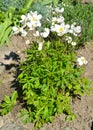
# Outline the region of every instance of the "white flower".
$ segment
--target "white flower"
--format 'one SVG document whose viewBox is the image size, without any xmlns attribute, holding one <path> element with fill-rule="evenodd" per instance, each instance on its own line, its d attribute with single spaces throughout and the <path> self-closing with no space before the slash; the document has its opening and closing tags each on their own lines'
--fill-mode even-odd
<svg viewBox="0 0 93 130">
<path fill-rule="evenodd" d="M 81 26 L 76 26 L 76 23 L 73 23 L 71 26 L 70 34 L 71 33 L 72 33 L 76 36 L 81 33 Z"/>
<path fill-rule="evenodd" d="M 37 11 L 34 12 L 30 11 L 31 12 L 27 14 L 27 17 L 29 22 L 27 24 L 28 27 L 31 27 L 33 25 L 35 27 L 40 27 L 41 26 L 41 22 L 40 21 L 42 17 L 42 15 L 37 13 Z M 30 30 L 31 30 L 31 29 L 30 28 Z"/>
<path fill-rule="evenodd" d="M 40 34 L 43 38 L 47 38 L 50 32 L 49 28 L 45 28 L 44 30 L 46 31 L 40 33 Z"/>
<path fill-rule="evenodd" d="M 86 57 L 81 57 L 77 59 L 78 64 L 81 66 L 84 64 L 87 64 L 89 62 L 84 58 Z"/>
<path fill-rule="evenodd" d="M 21 36 L 26 36 L 27 34 L 27 32 L 22 28 L 24 27 L 19 27 L 13 26 L 13 28 L 12 28 L 14 32 L 14 34 L 22 33 L 21 34 Z"/>
<path fill-rule="evenodd" d="M 42 17 L 42 15 L 40 13 L 39 16 L 36 10 L 35 12 L 29 11 L 31 12 L 27 14 L 27 17 L 29 21 L 37 21 L 41 19 Z"/>
<path fill-rule="evenodd" d="M 78 34 L 81 33 L 81 26 L 76 26 L 74 31 L 76 31 L 74 32 Z"/>
<path fill-rule="evenodd" d="M 66 36 L 66 41 L 69 43 L 73 42 L 72 41 L 72 37 L 68 36 Z"/>
<path fill-rule="evenodd" d="M 72 47 L 73 46 L 76 46 L 77 43 L 75 42 L 71 42 Z"/>
<path fill-rule="evenodd" d="M 28 33 L 24 30 L 22 31 L 21 32 L 21 36 L 25 37 L 27 34 Z"/>
<path fill-rule="evenodd" d="M 40 42 L 38 48 L 38 50 L 42 50 L 43 44 L 44 43 Z"/>
<path fill-rule="evenodd" d="M 41 36 L 40 35 L 39 31 L 36 31 L 33 35 L 37 37 Z"/>
<path fill-rule="evenodd" d="M 33 21 L 37 21 L 41 19 L 42 17 L 42 15 L 40 13 L 39 15 L 37 11 L 34 12 L 30 11 L 31 17 L 32 15 L 31 20 Z"/>
<path fill-rule="evenodd" d="M 60 24 L 55 24 L 55 25 L 51 27 L 51 31 L 52 31 L 56 32 L 58 36 L 62 36 L 67 33 L 69 32 L 70 25 L 67 24 L 66 26 L 63 22 L 62 24 L 58 25 Z"/>
<path fill-rule="evenodd" d="M 34 30 L 36 27 L 40 27 L 41 26 L 41 22 L 39 21 L 34 22 L 36 21 L 29 21 L 31 22 L 27 22 L 27 27 L 28 25 L 29 30 Z"/>
<path fill-rule="evenodd" d="M 30 30 L 34 30 L 36 26 L 34 23 L 28 22 L 27 25 L 29 29 Z"/>
<path fill-rule="evenodd" d="M 28 40 L 27 39 L 25 43 L 28 45 L 30 44 L 30 41 Z"/>
<path fill-rule="evenodd" d="M 51 26 L 51 30 L 52 32 L 56 32 L 56 28 L 55 25 L 57 24 L 55 24 Z"/>
<path fill-rule="evenodd" d="M 57 23 L 63 23 L 64 21 L 64 17 L 63 16 L 59 16 L 61 17 L 57 18 Z"/>
<path fill-rule="evenodd" d="M 57 17 L 52 17 L 52 25 L 54 25 L 57 21 Z"/>
<path fill-rule="evenodd" d="M 55 12 L 59 13 L 63 13 L 64 12 L 64 8 L 59 9 L 58 6 L 56 9 L 55 7 Z"/>
<path fill-rule="evenodd" d="M 19 32 L 23 30 L 23 28 L 14 26 L 12 28 L 14 32 L 14 34 L 18 34 Z"/>
<path fill-rule="evenodd" d="M 42 15 L 40 13 L 39 16 L 36 10 L 35 12 L 29 11 L 31 12 L 27 14 L 27 18 L 28 20 L 27 25 L 29 29 L 29 30 L 33 30 L 37 27 L 40 27 L 41 26 L 41 22 L 40 21 L 42 17 Z"/>
<path fill-rule="evenodd" d="M 21 20 L 19 21 L 23 24 L 25 25 L 23 26 L 26 26 L 28 19 L 26 15 L 21 15 Z"/>
</svg>

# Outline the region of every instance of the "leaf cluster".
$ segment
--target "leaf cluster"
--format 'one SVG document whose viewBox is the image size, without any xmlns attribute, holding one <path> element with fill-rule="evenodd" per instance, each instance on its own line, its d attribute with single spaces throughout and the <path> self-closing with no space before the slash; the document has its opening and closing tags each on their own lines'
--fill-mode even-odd
<svg viewBox="0 0 93 130">
<path fill-rule="evenodd" d="M 2 44 L 6 42 L 7 44 L 9 40 L 9 39 L 11 36 L 13 32 L 12 29 L 11 24 L 12 26 L 12 16 L 10 12 L 9 12 L 5 14 L 3 12 L 1 16 L 1 18 L 3 14 L 4 16 L 5 17 L 1 19 L 0 24 L 0 34 L 1 32 L 0 39 L 0 45 L 4 45 Z"/>
<path fill-rule="evenodd" d="M 63 14 L 66 19 L 67 22 L 71 23 L 75 22 L 80 25 L 81 25 L 82 29 L 82 35 L 79 41 L 79 44 L 83 45 L 84 43 L 88 41 L 93 39 L 93 21 L 92 23 L 93 19 L 93 4 L 83 4 L 79 2 L 75 3 L 71 2 L 73 3 L 68 2 L 71 3 L 67 5 L 69 6 L 64 6 L 65 9 L 64 14 Z"/>
<path fill-rule="evenodd" d="M 8 43 L 9 39 L 12 35 L 13 34 L 12 27 L 13 26 L 17 24 L 18 26 L 19 24 L 19 19 L 21 15 L 26 13 L 30 7 L 33 1 L 34 0 L 26 0 L 28 1 L 23 0 L 25 1 L 21 0 L 12 1 L 10 0 L 1 0 L 0 3 L 0 34 L 1 32 L 0 41 L 0 45 L 3 45 L 4 43 Z"/>
<path fill-rule="evenodd" d="M 15 91 L 11 94 L 13 95 L 10 97 L 6 95 L 3 102 L 0 104 L 0 115 L 4 115 L 11 111 L 12 109 L 16 104 L 16 100 L 18 97 L 17 91 Z"/>
<path fill-rule="evenodd" d="M 52 8 L 49 9 L 46 5 L 51 5 L 51 7 L 61 7 L 59 8 L 64 7 L 64 10 L 63 15 L 65 18 L 65 22 L 69 24 L 73 24 L 75 22 L 79 25 L 81 25 L 82 29 L 82 34 L 78 39 L 77 37 L 78 41 L 78 45 L 83 45 L 88 41 L 93 39 L 93 21 L 92 23 L 93 19 L 93 4 L 83 4 L 80 2 L 73 0 L 59 0 L 61 1 L 56 0 L 56 2 L 51 0 L 50 1 L 46 0 L 39 0 L 35 2 L 34 2 L 29 10 L 34 10 L 32 11 L 38 10 L 36 11 L 43 15 L 43 17 L 44 17 L 51 20 L 52 15 L 50 15 L 54 12 L 52 12 Z M 65 6 L 63 4 L 64 2 Z"/>
<path fill-rule="evenodd" d="M 69 115 L 68 120 L 74 118 L 73 113 L 71 109 L 70 104 L 72 98 L 77 95 L 81 95 L 86 91 L 88 91 L 89 82 L 86 79 L 82 78 L 81 79 L 82 69 L 78 68 L 76 64 L 76 58 L 74 53 L 67 49 L 70 48 L 70 44 L 66 46 L 66 44 L 59 41 L 54 41 L 50 42 L 45 42 L 44 45 L 42 52 L 38 50 L 38 45 L 34 42 L 31 48 L 32 49 L 27 50 L 27 57 L 26 61 L 22 64 L 20 69 L 22 71 L 18 78 L 19 78 L 19 81 L 22 86 L 23 99 L 26 103 L 26 107 L 28 111 L 26 121 L 29 119 L 30 121 L 35 123 L 36 127 L 41 127 L 43 123 L 48 122 L 52 122 L 54 118 L 54 116 L 64 112 L 68 115 Z"/>
<path fill-rule="evenodd" d="M 0 0 L 0 9 L 2 12 L 7 11 L 11 8 L 9 7 L 13 7 L 19 10 L 21 8 L 22 8 L 26 1 L 27 0 L 13 0 L 15 1 L 11 0 Z"/>
</svg>

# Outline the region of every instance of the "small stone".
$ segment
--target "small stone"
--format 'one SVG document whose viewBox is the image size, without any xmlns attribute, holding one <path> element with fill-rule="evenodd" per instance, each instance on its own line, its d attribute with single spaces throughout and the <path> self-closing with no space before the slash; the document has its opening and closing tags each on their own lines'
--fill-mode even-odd
<svg viewBox="0 0 93 130">
<path fill-rule="evenodd" d="M 1 126 L 0 130 L 27 130 L 25 129 L 21 126 L 17 124 L 9 123 L 7 124 L 5 124 L 2 128 Z"/>
<path fill-rule="evenodd" d="M 19 54 L 22 52 L 18 51 L 16 52 Z"/>
</svg>

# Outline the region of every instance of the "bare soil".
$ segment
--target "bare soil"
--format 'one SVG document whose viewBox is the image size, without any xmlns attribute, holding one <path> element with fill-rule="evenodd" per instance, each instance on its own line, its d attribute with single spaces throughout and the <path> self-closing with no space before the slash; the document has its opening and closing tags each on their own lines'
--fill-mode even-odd
<svg viewBox="0 0 93 130">
<path fill-rule="evenodd" d="M 27 47 L 26 43 L 24 42 L 30 37 L 26 37 L 26 39 L 23 39 L 19 36 L 13 36 L 11 39 L 9 46 L 4 45 L 3 47 L 0 47 L 0 61 L 2 65 L 1 67 L 0 65 L 0 69 L 4 71 L 0 71 L 0 103 L 3 100 L 5 95 L 7 95 L 11 96 L 11 94 L 14 90 L 18 90 L 20 96 L 21 94 L 21 89 L 17 81 L 17 76 L 19 72 L 18 68 L 20 64 L 20 62 L 24 60 L 25 59 L 25 55 L 24 51 Z M 72 103 L 72 108 L 77 117 L 77 119 L 69 123 L 65 121 L 65 114 L 61 114 L 60 116 L 56 117 L 54 122 L 52 123 L 45 124 L 40 130 L 80 130 L 93 130 L 93 92 L 91 92 L 89 96 L 84 95 L 81 99 L 75 100 L 76 101 Z M 10 113 L 2 117 L 3 118 L 2 122 L 0 119 L 0 127 L 5 124 L 9 122 L 13 122 L 21 125 L 28 130 L 30 130 L 33 128 L 33 124 L 29 123 L 25 125 L 24 125 L 19 117 L 20 111 L 22 108 L 22 103 L 20 99 L 19 101 L 18 99 L 17 104 Z M 92 40 L 89 44 L 88 42 L 85 47 L 81 48 L 78 52 L 78 56 L 84 56 L 88 60 L 88 64 L 86 65 L 85 72 L 84 76 L 89 78 L 92 82 L 93 80 L 93 43 Z M 91 87 L 93 87 L 93 84 L 91 84 Z"/>
</svg>

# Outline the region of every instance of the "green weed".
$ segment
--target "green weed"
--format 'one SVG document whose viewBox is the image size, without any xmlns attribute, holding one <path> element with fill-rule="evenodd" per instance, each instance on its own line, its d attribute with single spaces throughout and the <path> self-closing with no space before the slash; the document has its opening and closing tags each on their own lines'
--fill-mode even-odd
<svg viewBox="0 0 93 130">
<path fill-rule="evenodd" d="M 0 115 L 4 115 L 11 111 L 12 109 L 16 104 L 16 100 L 18 96 L 17 91 L 14 91 L 12 94 L 11 99 L 10 97 L 6 95 L 3 102 L 0 104 Z"/>
</svg>

